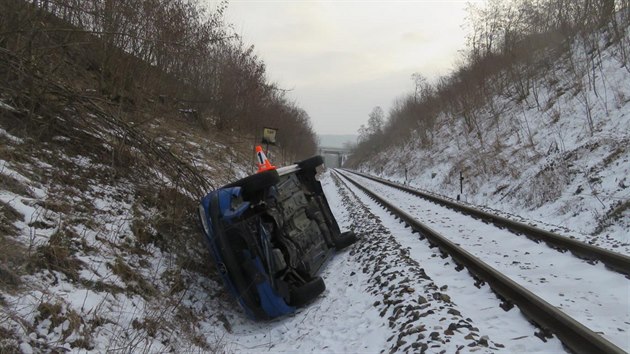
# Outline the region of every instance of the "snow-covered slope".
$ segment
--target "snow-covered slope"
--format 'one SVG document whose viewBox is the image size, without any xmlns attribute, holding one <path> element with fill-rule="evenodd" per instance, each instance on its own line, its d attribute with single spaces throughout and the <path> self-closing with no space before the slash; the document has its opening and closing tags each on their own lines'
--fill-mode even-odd
<svg viewBox="0 0 630 354">
<path fill-rule="evenodd" d="M 210 183 L 221 184 L 248 173 L 236 145 L 229 147 L 218 139 L 209 142 L 207 133 L 175 129 L 166 121 L 157 119 L 142 131 L 152 147 L 134 145 L 143 139 L 119 142 L 124 130 L 127 137 L 140 133 L 123 124 L 107 130 L 105 122 L 113 120 L 95 115 L 81 116 L 69 112 L 65 118 L 38 119 L 51 127 L 61 123 L 65 128 L 45 131 L 16 129 L 14 134 L 0 128 L 0 294 L 0 352 L 146 352 L 191 352 L 223 350 L 223 343 L 211 334 L 225 325 L 224 307 L 233 312 L 203 243 L 193 215 L 197 200 L 185 186 L 186 169 L 195 166 L 196 174 L 206 174 Z M 21 112 L 2 102 L 0 109 L 3 124 L 11 125 L 4 118 Z M 166 160 L 151 159 L 152 151 L 157 152 Z M 93 122 L 89 129 L 78 122 Z"/>
<path fill-rule="evenodd" d="M 360 165 L 359 169 L 454 198 L 460 194 L 460 171 L 463 178 L 463 200 L 525 217 L 593 236 L 592 242 L 598 244 L 598 238 L 609 238 L 620 245 L 630 243 L 630 108 L 630 69 L 621 64 L 619 46 L 600 42 L 601 56 L 585 51 L 583 43 L 576 40 L 572 50 L 564 55 L 550 70 L 537 77 L 525 99 L 519 100 L 506 93 L 493 97 L 477 114 L 481 134 L 464 133 L 463 119 L 443 114 L 439 117 L 432 148 L 424 149 L 413 139 L 388 149 Z M 588 62 L 594 63 L 594 67 L 580 68 Z"/>
</svg>

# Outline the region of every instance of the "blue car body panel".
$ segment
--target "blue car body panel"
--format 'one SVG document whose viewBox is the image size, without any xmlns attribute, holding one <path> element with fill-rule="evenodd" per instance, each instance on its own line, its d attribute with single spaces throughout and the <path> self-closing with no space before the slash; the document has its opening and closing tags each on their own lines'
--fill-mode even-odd
<svg viewBox="0 0 630 354">
<path fill-rule="evenodd" d="M 227 224 L 233 224 L 250 206 L 250 202 L 240 200 L 241 192 L 241 187 L 229 187 L 219 189 L 212 192 L 200 200 L 204 210 L 205 218 L 208 223 L 208 230 L 204 230 L 205 239 L 215 261 L 218 266 L 222 278 L 226 286 L 244 310 L 248 317 L 255 319 L 255 315 L 244 300 L 242 294 L 239 293 L 226 268 L 223 257 L 223 253 L 220 247 L 221 242 L 216 237 L 223 237 L 214 230 L 222 225 L 212 225 L 211 208 L 213 198 L 218 200 L 218 220 Z M 256 284 L 256 288 L 260 302 L 261 307 L 269 318 L 279 317 L 294 312 L 296 307 L 289 306 L 282 297 L 275 292 L 269 278 L 265 275 L 264 280 Z M 260 274 L 264 275 L 266 272 L 259 257 L 255 257 L 254 264 Z M 259 236 L 263 239 L 268 237 L 267 232 L 261 227 Z M 248 252 L 246 256 L 250 256 Z"/>
</svg>

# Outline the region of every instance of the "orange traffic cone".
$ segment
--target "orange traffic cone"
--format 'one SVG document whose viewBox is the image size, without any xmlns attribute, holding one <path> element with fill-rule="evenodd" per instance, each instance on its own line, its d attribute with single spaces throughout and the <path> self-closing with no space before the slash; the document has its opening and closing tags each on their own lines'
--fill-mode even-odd
<svg viewBox="0 0 630 354">
<path fill-rule="evenodd" d="M 276 169 L 276 166 L 271 165 L 270 161 L 267 158 L 261 146 L 256 146 L 256 153 L 258 160 L 258 173 L 270 170 Z"/>
</svg>

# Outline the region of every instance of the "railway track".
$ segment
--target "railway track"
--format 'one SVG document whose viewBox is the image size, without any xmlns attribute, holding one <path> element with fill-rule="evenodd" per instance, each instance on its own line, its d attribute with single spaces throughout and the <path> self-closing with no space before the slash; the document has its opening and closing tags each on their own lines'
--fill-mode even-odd
<svg viewBox="0 0 630 354">
<path fill-rule="evenodd" d="M 562 251 L 568 250 L 580 258 L 601 262 L 611 269 L 624 274 L 630 277 L 630 257 L 628 256 L 575 240 L 566 236 L 561 235 L 493 214 L 470 207 L 435 195 L 430 194 L 396 183 L 383 179 L 354 171 L 344 170 L 345 172 L 355 174 L 406 192 L 452 209 L 475 217 L 516 232 L 521 233 L 533 239 L 543 241 L 556 248 Z"/>
<path fill-rule="evenodd" d="M 494 268 L 480 259 L 476 254 L 465 249 L 448 237 L 428 226 L 407 210 L 402 210 L 410 206 L 401 207 L 400 199 L 393 198 L 397 205 L 372 190 L 374 186 L 370 187 L 364 178 L 353 176 L 347 171 L 334 171 L 383 206 L 428 240 L 430 244 L 438 246 L 441 251 L 450 255 L 459 267 L 466 267 L 473 276 L 480 281 L 486 282 L 505 304 L 504 309 L 508 309 L 515 304 L 527 318 L 538 325 L 545 332 L 550 332 L 554 334 L 572 351 L 578 353 L 626 353 L 620 347 L 605 338 L 533 292 L 513 279 L 514 273 L 509 276 Z M 623 257 L 611 261 L 605 258 L 608 251 L 602 253 L 600 249 L 593 253 L 588 251 L 591 247 L 580 247 L 578 252 L 571 248 L 564 246 L 583 257 L 600 260 L 608 266 L 627 275 Z M 486 221 L 500 218 L 492 215 L 473 214 L 475 218 L 479 218 Z M 500 227 L 515 230 L 514 228 L 506 225 L 505 220 L 501 220 Z M 388 188 L 400 186 L 387 182 Z M 557 243 L 544 239 L 556 247 L 560 247 Z M 416 191 L 405 188 L 406 191 L 418 195 Z M 380 193 L 391 197 L 393 192 Z M 382 183 L 381 179 L 371 179 L 378 182 Z M 528 237 L 536 237 L 528 233 Z M 455 208 L 451 204 L 448 208 Z M 472 214 L 468 209 L 467 213 Z"/>
</svg>

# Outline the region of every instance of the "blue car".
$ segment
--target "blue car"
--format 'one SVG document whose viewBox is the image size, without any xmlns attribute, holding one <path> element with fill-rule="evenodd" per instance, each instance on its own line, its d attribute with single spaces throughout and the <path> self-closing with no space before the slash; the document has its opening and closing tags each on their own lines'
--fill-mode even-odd
<svg viewBox="0 0 630 354">
<path fill-rule="evenodd" d="M 292 313 L 298 308 L 310 302 L 325 290 L 324 280 L 317 275 L 321 268 L 334 253 L 357 241 L 353 232 L 341 232 L 323 192 L 320 182 L 316 179 L 317 167 L 323 164 L 322 156 L 316 156 L 291 166 L 257 173 L 213 191 L 202 198 L 199 208 L 200 221 L 208 247 L 228 290 L 236 299 L 249 318 L 260 320 L 266 320 Z"/>
</svg>

